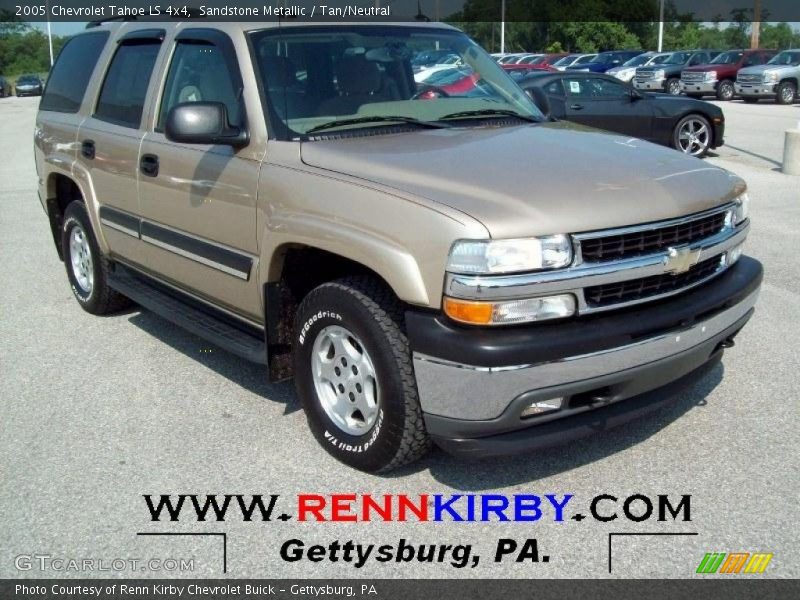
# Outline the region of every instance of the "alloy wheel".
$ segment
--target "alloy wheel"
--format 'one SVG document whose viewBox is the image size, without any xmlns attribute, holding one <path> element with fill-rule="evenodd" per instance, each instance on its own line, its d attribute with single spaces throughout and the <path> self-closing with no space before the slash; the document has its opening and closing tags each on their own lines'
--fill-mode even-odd
<svg viewBox="0 0 800 600">
<path fill-rule="evenodd" d="M 315 340 L 311 357 L 312 363 L 312 374 L 317 397 L 325 412 L 338 428 L 347 434 L 356 436 L 363 435 L 374 425 L 379 413 L 379 391 L 377 377 L 373 361 L 360 340 L 349 330 L 340 326 L 330 326 L 321 330 Z"/>
<path fill-rule="evenodd" d="M 91 294 L 93 288 L 94 280 L 93 264 L 91 252 L 87 236 L 80 226 L 76 226 L 71 230 L 69 247 L 70 249 L 70 260 L 72 268 L 72 273 L 75 280 L 83 292 Z"/>
<path fill-rule="evenodd" d="M 683 122 L 678 133 L 678 143 L 682 152 L 694 156 L 702 155 L 708 149 L 710 138 L 710 132 L 707 123 L 699 119 L 691 118 Z"/>
</svg>

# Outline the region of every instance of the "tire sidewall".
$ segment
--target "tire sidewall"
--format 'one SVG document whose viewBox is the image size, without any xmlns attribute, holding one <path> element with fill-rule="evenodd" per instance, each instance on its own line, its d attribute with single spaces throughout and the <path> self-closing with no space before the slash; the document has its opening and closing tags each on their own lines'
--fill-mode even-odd
<svg viewBox="0 0 800 600">
<path fill-rule="evenodd" d="M 103 284 L 102 273 L 100 266 L 100 252 L 97 244 L 85 208 L 81 202 L 73 202 L 67 207 L 61 229 L 61 235 L 62 253 L 71 289 L 77 301 L 90 312 L 97 303 L 100 289 Z M 78 283 L 73 272 L 71 259 L 70 238 L 72 232 L 77 225 L 82 229 L 87 239 L 92 261 L 93 283 L 91 291 L 87 293 Z"/>
<path fill-rule="evenodd" d="M 374 472 L 389 464 L 397 453 L 401 443 L 405 419 L 404 388 L 392 348 L 370 311 L 351 294 L 334 285 L 325 285 L 310 293 L 299 308 L 295 322 L 294 343 L 294 372 L 295 386 L 313 435 L 326 451 L 342 462 L 360 470 Z M 375 368 L 379 392 L 379 413 L 374 425 L 361 436 L 353 436 L 340 429 L 326 413 L 317 395 L 311 368 L 311 355 L 317 335 L 325 328 L 332 325 L 341 326 L 351 331 L 361 342 L 369 354 Z"/>
</svg>

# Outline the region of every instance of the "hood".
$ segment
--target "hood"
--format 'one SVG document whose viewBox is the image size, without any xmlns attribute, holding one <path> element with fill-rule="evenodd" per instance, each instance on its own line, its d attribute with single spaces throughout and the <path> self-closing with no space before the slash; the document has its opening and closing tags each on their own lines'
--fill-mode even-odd
<svg viewBox="0 0 800 600">
<path fill-rule="evenodd" d="M 725 71 L 730 70 L 738 70 L 738 66 L 735 64 L 705 64 L 703 65 L 699 65 L 687 67 L 683 68 L 682 71 L 693 72 Z"/>
<path fill-rule="evenodd" d="M 775 64 L 771 65 L 765 64 L 757 65 L 744 68 L 739 70 L 737 74 L 761 74 L 767 71 L 780 71 L 786 69 L 791 69 L 789 70 L 797 69 L 797 67 L 793 67 L 789 65 L 779 65 Z"/>
<path fill-rule="evenodd" d="M 564 122 L 535 125 L 449 129 L 305 142 L 301 143 L 301 160 L 308 165 L 344 174 L 451 207 L 484 223 L 493 238 L 503 238 L 587 231 L 671 218 L 704 210 L 730 199 L 745 188 L 742 181 L 728 172 L 700 160 L 640 140 L 610 134 Z"/>
</svg>

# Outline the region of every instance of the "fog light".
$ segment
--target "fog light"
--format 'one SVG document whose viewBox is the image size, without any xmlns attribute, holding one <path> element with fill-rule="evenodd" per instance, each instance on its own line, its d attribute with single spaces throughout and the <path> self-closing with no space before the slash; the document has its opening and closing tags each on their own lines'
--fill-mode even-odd
<svg viewBox="0 0 800 600">
<path fill-rule="evenodd" d="M 576 310 L 576 299 L 571 293 L 559 295 L 517 300 L 494 302 L 473 302 L 445 297 L 443 304 L 444 311 L 450 318 L 463 323 L 485 325 L 515 324 L 547 320 L 572 316 Z"/>
<path fill-rule="evenodd" d="M 726 253 L 725 260 L 725 265 L 729 267 L 733 265 L 738 261 L 741 256 L 743 252 L 743 243 L 731 249 Z"/>
<path fill-rule="evenodd" d="M 539 401 L 533 403 L 521 412 L 520 417 L 523 418 L 534 416 L 553 411 L 558 410 L 562 407 L 563 399 L 562 397 Z"/>
</svg>

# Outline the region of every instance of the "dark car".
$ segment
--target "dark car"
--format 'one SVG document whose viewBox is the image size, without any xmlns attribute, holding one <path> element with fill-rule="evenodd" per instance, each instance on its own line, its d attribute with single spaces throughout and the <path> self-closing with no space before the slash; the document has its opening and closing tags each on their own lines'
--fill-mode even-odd
<svg viewBox="0 0 800 600">
<path fill-rule="evenodd" d="M 0 76 L 0 98 L 8 97 L 11 93 L 11 87 L 9 82 L 4 78 Z"/>
<path fill-rule="evenodd" d="M 720 53 L 708 64 L 684 68 L 681 74 L 681 91 L 687 95 L 698 99 L 704 95 L 714 95 L 720 100 L 731 100 L 735 94 L 735 83 L 739 69 L 766 63 L 778 53 L 774 50 L 753 49 L 749 50 L 732 50 Z"/>
<path fill-rule="evenodd" d="M 619 66 L 630 59 L 643 53 L 643 50 L 623 50 L 621 51 L 613 51 L 601 52 L 593 59 L 587 63 L 570 66 L 565 69 L 568 71 L 580 71 L 598 73 L 604 73 L 608 70 L 614 67 Z"/>
<path fill-rule="evenodd" d="M 17 80 L 15 88 L 17 97 L 26 96 L 41 96 L 44 88 L 42 81 L 37 75 L 22 75 Z"/>
<path fill-rule="evenodd" d="M 689 51 L 678 51 L 670 53 L 668 57 L 656 65 L 645 66 L 637 68 L 633 80 L 634 87 L 639 90 L 666 92 L 673 95 L 681 94 L 680 76 L 684 68 L 708 63 L 721 52 L 714 50 L 691 50 Z"/>
<path fill-rule="evenodd" d="M 700 157 L 706 154 L 708 150 L 723 145 L 724 115 L 720 108 L 710 103 L 685 97 L 641 92 L 610 75 L 568 72 L 538 73 L 519 82 L 520 86 L 529 93 L 541 110 L 551 118 L 562 119 L 622 134 L 673 147 L 687 154 Z"/>
</svg>

